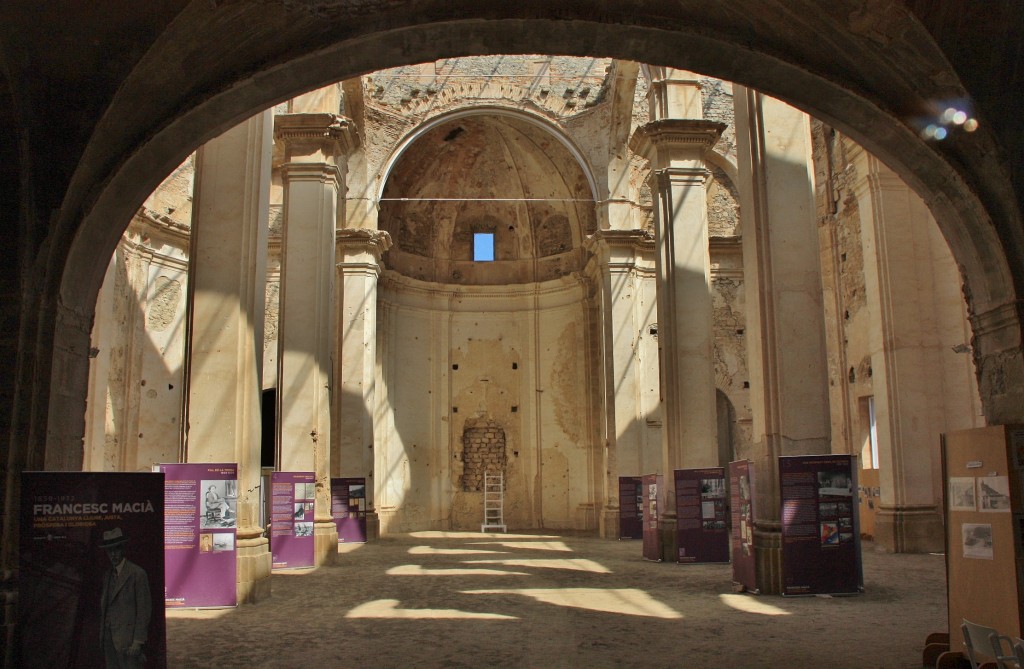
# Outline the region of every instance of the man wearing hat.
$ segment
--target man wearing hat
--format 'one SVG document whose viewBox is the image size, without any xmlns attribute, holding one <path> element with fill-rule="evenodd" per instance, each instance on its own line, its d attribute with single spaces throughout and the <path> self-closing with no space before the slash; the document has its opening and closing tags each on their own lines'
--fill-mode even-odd
<svg viewBox="0 0 1024 669">
<path fill-rule="evenodd" d="M 147 640 L 152 607 L 148 577 L 144 569 L 126 559 L 124 555 L 128 537 L 118 527 L 104 532 L 100 546 L 105 550 L 112 565 L 104 575 L 102 592 L 100 626 L 107 669 L 142 669 L 145 665 L 144 645 Z"/>
</svg>

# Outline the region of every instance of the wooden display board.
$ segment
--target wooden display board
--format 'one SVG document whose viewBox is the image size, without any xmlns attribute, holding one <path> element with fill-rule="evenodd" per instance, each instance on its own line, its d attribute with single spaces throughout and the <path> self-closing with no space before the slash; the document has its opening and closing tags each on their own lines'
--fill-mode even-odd
<svg viewBox="0 0 1024 669">
<path fill-rule="evenodd" d="M 1024 522 L 1021 485 L 1024 466 L 1024 426 L 992 426 L 945 434 L 943 459 L 945 494 L 949 630 L 954 650 L 961 645 L 960 627 L 963 619 L 995 628 L 1001 633 L 1013 637 L 1022 636 L 1022 590 L 1024 566 L 1021 527 Z"/>
</svg>

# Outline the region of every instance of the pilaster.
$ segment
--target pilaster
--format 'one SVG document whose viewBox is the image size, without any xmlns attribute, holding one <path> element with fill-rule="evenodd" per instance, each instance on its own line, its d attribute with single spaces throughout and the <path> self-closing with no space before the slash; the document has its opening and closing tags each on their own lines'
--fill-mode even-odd
<svg viewBox="0 0 1024 669">
<path fill-rule="evenodd" d="M 715 381 L 713 363 L 713 313 L 710 280 L 710 264 L 705 183 L 709 175 L 703 156 L 715 143 L 725 128 L 725 124 L 701 119 L 661 119 L 638 128 L 631 140 L 631 148 L 649 159 L 652 167 L 651 188 L 655 200 L 656 256 L 658 283 L 658 334 L 661 353 L 663 413 L 663 473 L 665 477 L 666 499 L 675 500 L 673 471 L 677 469 L 718 465 Z M 675 512 L 670 506 L 663 515 L 663 544 L 666 556 L 675 557 Z"/>
<path fill-rule="evenodd" d="M 642 475 L 645 423 L 639 349 L 644 328 L 655 324 L 643 323 L 640 306 L 643 298 L 643 276 L 650 273 L 650 260 L 654 251 L 654 237 L 645 230 L 603 230 L 589 236 L 583 245 L 593 256 L 586 269 L 587 276 L 596 290 L 600 334 L 599 341 L 600 396 L 604 419 L 601 432 L 604 449 L 601 506 L 598 515 L 599 534 L 605 538 L 618 538 L 619 522 L 618 477 L 628 475 Z"/>
<path fill-rule="evenodd" d="M 334 333 L 335 231 L 344 215 L 338 199 L 345 189 L 346 154 L 359 142 L 352 123 L 332 113 L 282 114 L 275 118 L 275 139 L 283 145 L 285 162 L 280 167 L 284 189 L 278 346 L 278 463 L 282 471 L 314 471 L 316 478 L 315 532 L 317 564 L 331 560 L 336 553 L 337 533 L 331 514 L 330 486 L 331 402 L 331 355 Z"/>
<path fill-rule="evenodd" d="M 881 503 L 875 519 L 875 540 L 881 547 L 896 552 L 920 552 L 941 551 L 944 544 L 944 528 L 939 507 L 942 499 L 938 446 L 941 433 L 954 426 L 946 424 L 946 411 L 969 415 L 971 408 L 949 407 L 944 386 L 943 359 L 944 350 L 937 327 L 944 305 L 938 304 L 928 226 L 935 224 L 923 202 L 894 173 L 869 154 L 861 153 L 856 164 L 862 179 L 856 192 L 863 219 L 862 232 L 867 299 L 875 315 L 870 334 L 872 376 L 881 487 Z M 951 257 L 948 270 L 954 270 Z"/>
<path fill-rule="evenodd" d="M 336 232 L 337 331 L 340 335 L 335 338 L 334 375 L 338 388 L 332 399 L 332 476 L 366 478 L 367 539 L 376 539 L 379 528 L 374 491 L 374 410 L 376 403 L 377 284 L 381 271 L 381 257 L 392 245 L 391 235 L 384 231 L 345 228 Z"/>
</svg>

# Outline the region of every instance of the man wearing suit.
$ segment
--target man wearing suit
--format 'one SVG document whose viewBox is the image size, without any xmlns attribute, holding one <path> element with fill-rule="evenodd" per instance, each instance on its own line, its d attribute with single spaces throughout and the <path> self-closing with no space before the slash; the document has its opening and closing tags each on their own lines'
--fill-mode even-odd
<svg viewBox="0 0 1024 669">
<path fill-rule="evenodd" d="M 107 669 L 143 669 L 145 662 L 143 648 L 147 640 L 152 607 L 150 588 L 147 574 L 144 569 L 126 559 L 124 555 L 128 538 L 119 527 L 104 532 L 101 547 L 106 550 L 111 566 L 104 575 L 101 602 L 101 612 L 100 623 L 104 655 Z"/>
</svg>

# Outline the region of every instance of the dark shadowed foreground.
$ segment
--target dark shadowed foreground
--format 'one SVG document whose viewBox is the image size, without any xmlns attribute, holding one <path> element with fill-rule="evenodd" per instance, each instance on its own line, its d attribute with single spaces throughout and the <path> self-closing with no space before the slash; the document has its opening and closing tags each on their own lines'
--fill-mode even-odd
<svg viewBox="0 0 1024 669">
<path fill-rule="evenodd" d="M 492 534 L 423 532 L 388 537 L 370 544 L 345 546 L 336 566 L 273 575 L 273 599 L 257 605 L 228 610 L 168 611 L 169 667 L 559 667 L 825 667 L 858 669 L 920 667 L 920 649 L 927 633 L 946 630 L 944 558 L 934 555 L 892 555 L 875 552 L 872 543 L 864 543 L 865 594 L 859 596 L 790 598 L 733 594 L 730 565 L 677 565 L 642 561 L 639 542 L 603 540 L 566 534 Z"/>
</svg>

